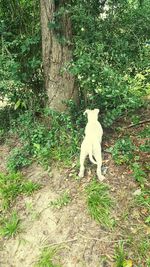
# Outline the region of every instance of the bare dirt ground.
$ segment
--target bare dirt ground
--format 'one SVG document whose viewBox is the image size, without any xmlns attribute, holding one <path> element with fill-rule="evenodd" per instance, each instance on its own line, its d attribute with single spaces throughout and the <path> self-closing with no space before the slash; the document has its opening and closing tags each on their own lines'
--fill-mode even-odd
<svg viewBox="0 0 150 267">
<path fill-rule="evenodd" d="M 95 171 L 95 167 L 88 166 L 86 177 L 80 180 L 75 179 L 76 171 L 74 167 L 67 169 L 61 169 L 53 165 L 50 172 L 44 170 L 41 166 L 36 163 L 27 168 L 23 169 L 23 173 L 26 178 L 40 183 L 42 187 L 31 196 L 19 196 L 13 209 L 16 210 L 21 220 L 21 226 L 20 233 L 14 237 L 9 239 L 2 239 L 0 242 L 0 267 L 33 267 L 38 259 L 41 252 L 44 247 L 57 245 L 59 248 L 59 256 L 62 266 L 67 267 L 110 267 L 114 266 L 114 253 L 116 245 L 123 240 L 126 242 L 129 238 L 133 238 L 132 249 L 126 247 L 128 251 L 128 258 L 134 261 L 136 254 L 137 244 L 142 237 L 148 234 L 149 228 L 144 224 L 143 226 L 141 217 L 133 200 L 133 193 L 138 189 L 138 185 L 129 174 L 124 167 L 116 167 L 109 153 L 104 153 L 104 165 L 107 169 L 106 178 L 105 182 L 110 186 L 110 194 L 114 200 L 114 207 L 112 211 L 112 216 L 116 223 L 114 229 L 106 229 L 92 219 L 88 212 L 85 193 L 85 188 L 93 178 Z M 67 205 L 59 209 L 54 208 L 49 205 L 51 200 L 56 200 L 66 189 L 71 197 L 71 202 Z M 5 173 L 6 165 L 6 158 L 9 152 L 9 148 L 5 145 L 0 147 L 0 171 Z M 147 267 L 145 264 L 140 266 Z M 138 265 L 132 264 L 136 267 Z"/>
<path fill-rule="evenodd" d="M 73 267 L 88 266 L 86 267 L 114 266 L 114 248 L 120 240 L 125 240 L 131 234 L 136 236 L 136 242 L 138 238 L 136 233 L 142 229 L 145 233 L 149 230 L 140 225 L 140 216 L 134 207 L 132 201 L 133 193 L 138 187 L 128 174 L 114 165 L 109 155 L 106 154 L 104 163 L 107 164 L 108 170 L 106 177 L 106 183 L 110 185 L 110 191 L 112 196 L 115 200 L 115 205 L 112 213 L 117 223 L 115 229 L 111 230 L 106 230 L 93 220 L 88 213 L 84 189 L 92 178 L 90 171 L 85 178 L 79 181 L 74 178 L 74 169 L 59 170 L 54 167 L 50 173 L 43 170 L 43 168 L 35 163 L 31 166 L 23 171 L 26 178 L 39 182 L 42 186 L 42 188 L 29 197 L 23 196 L 19 197 L 14 208 L 21 218 L 21 229 L 19 234 L 15 238 L 1 240 L 0 247 L 0 267 L 29 267 L 34 265 L 38 258 L 43 247 L 57 245 L 61 246 L 59 254 L 62 266 Z M 50 201 L 54 200 L 65 190 L 69 191 L 72 200 L 69 205 L 65 206 L 61 209 L 55 209 L 49 206 Z M 0 163 L 0 171 L 4 171 L 6 158 L 9 149 L 5 146 L 1 146 Z M 127 221 L 124 216 L 130 209 L 130 214 Z M 133 258 L 132 250 L 127 256 Z"/>
</svg>

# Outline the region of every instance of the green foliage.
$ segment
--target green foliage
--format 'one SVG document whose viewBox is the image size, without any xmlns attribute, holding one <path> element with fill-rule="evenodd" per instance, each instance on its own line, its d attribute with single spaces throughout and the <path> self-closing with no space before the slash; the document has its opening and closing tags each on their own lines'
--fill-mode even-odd
<svg viewBox="0 0 150 267">
<path fill-rule="evenodd" d="M 146 177 L 146 173 L 142 170 L 141 166 L 136 162 L 134 162 L 131 166 L 132 172 L 133 170 L 133 175 L 136 181 L 140 183 L 141 184 L 143 184 Z"/>
<path fill-rule="evenodd" d="M 108 151 L 112 153 L 113 158 L 116 164 L 120 165 L 121 164 L 127 164 L 130 169 L 130 171 L 137 182 L 142 186 L 146 180 L 148 171 L 149 171 L 149 165 L 148 154 L 150 150 L 149 139 L 149 128 L 147 125 L 142 131 L 137 133 L 138 134 L 134 134 L 134 138 L 126 136 L 116 141 L 113 147 L 109 148 Z M 143 158 L 144 156 L 144 160 L 143 162 Z"/>
<path fill-rule="evenodd" d="M 22 168 L 23 167 L 30 165 L 32 161 L 30 158 L 30 154 L 28 150 L 27 151 L 27 146 L 24 146 L 20 148 L 15 148 L 12 150 L 10 155 L 7 160 L 8 162 L 7 161 L 7 166 L 8 170 L 14 172 Z"/>
<path fill-rule="evenodd" d="M 146 125 L 144 129 L 138 133 L 138 136 L 142 138 L 147 138 L 145 137 L 149 138 L 150 136 L 150 126 L 148 125 Z"/>
<path fill-rule="evenodd" d="M 106 227 L 112 227 L 113 225 L 113 221 L 111 218 L 110 213 L 110 209 L 112 206 L 112 201 L 109 195 L 108 188 L 109 187 L 105 184 L 101 184 L 94 180 L 86 187 L 87 203 L 89 212 L 92 218 L 101 224 Z"/>
<path fill-rule="evenodd" d="M 115 254 L 114 258 L 115 260 L 115 266 L 118 267 L 132 267 L 133 265 L 132 260 L 127 260 L 127 256 L 125 250 L 124 251 L 124 246 L 123 242 L 120 242 L 118 246 L 115 249 Z"/>
<path fill-rule="evenodd" d="M 148 238 L 146 239 L 141 240 L 140 244 L 138 244 L 138 248 L 139 254 L 142 260 L 144 258 L 145 260 L 150 250 L 150 242 Z"/>
<path fill-rule="evenodd" d="M 2 202 L 2 205 L 4 209 L 8 209 L 14 202 L 14 201 L 18 195 L 23 193 L 28 195 L 35 191 L 35 190 L 39 189 L 39 185 L 36 183 L 31 182 L 33 181 L 26 181 L 24 177 L 19 173 L 13 173 L 6 175 L 2 173 L 0 173 L 0 198 Z"/>
<path fill-rule="evenodd" d="M 8 102 L 15 105 L 17 102 L 16 108 L 26 108 L 30 109 L 35 108 L 35 106 L 43 101 L 43 81 L 41 65 L 41 39 L 40 24 L 39 15 L 40 17 L 39 3 L 37 0 L 25 2 L 26 1 L 11 1 L 7 4 L 6 2 L 2 0 L 0 3 L 0 18 L 1 22 L 0 31 L 2 37 L 0 47 L 1 47 L 0 64 L 0 99 L 6 97 Z M 39 101 L 39 96 L 40 98 L 40 102 Z"/>
<path fill-rule="evenodd" d="M 8 159 L 8 166 L 9 170 L 17 170 L 24 166 L 26 166 L 31 163 L 35 157 L 40 163 L 46 167 L 48 167 L 51 161 L 54 160 L 62 161 L 66 164 L 70 164 L 73 157 L 77 154 L 79 145 L 79 137 L 81 130 L 80 130 L 78 122 L 74 121 L 73 123 L 73 118 L 68 114 L 55 112 L 49 109 L 45 109 L 44 111 L 41 111 L 40 116 L 42 117 L 35 117 L 34 113 L 28 112 L 27 111 L 23 114 L 19 116 L 17 120 L 15 120 L 12 126 L 11 134 L 17 134 L 19 138 L 21 145 L 19 148 L 14 148 L 11 153 Z"/>
<path fill-rule="evenodd" d="M 12 236 L 16 235 L 20 228 L 20 221 L 18 216 L 16 212 L 13 212 L 10 217 L 5 218 L 1 218 L 0 223 L 0 235 L 3 237 L 14 237 Z"/>
<path fill-rule="evenodd" d="M 68 192 L 65 192 L 61 194 L 59 198 L 55 200 L 50 202 L 50 206 L 51 206 L 55 207 L 59 209 L 63 207 L 64 206 L 65 206 L 70 203 L 71 199 L 71 198 Z"/>
<path fill-rule="evenodd" d="M 136 148 L 135 145 L 134 145 L 129 137 L 125 137 L 122 139 L 117 140 L 112 150 L 112 155 L 114 160 L 117 164 L 130 163 L 132 159 L 133 161 L 134 156 L 134 152 Z"/>
<path fill-rule="evenodd" d="M 12 120 L 16 118 L 17 116 L 16 112 L 11 108 L 7 106 L 7 107 L 0 108 L 0 144 L 4 142 L 7 138 L 8 136 L 8 132 L 11 127 L 11 124 Z"/>
<path fill-rule="evenodd" d="M 109 126 L 119 117 L 127 111 L 136 109 L 143 104 L 142 96 L 150 92 L 149 79 L 149 66 L 148 59 L 150 51 L 150 47 L 145 45 L 146 41 L 149 40 L 149 27 L 150 19 L 149 1 L 145 2 L 141 7 L 127 1 L 109 1 L 109 7 L 104 15 L 102 5 L 96 0 L 89 3 L 89 1 L 72 1 L 72 5 L 67 8 L 71 14 L 72 23 L 74 35 L 73 34 L 74 49 L 73 53 L 74 57 L 72 62 L 69 67 L 70 71 L 77 76 L 83 106 L 94 107 L 99 107 L 103 114 L 103 120 L 105 125 Z"/>
<path fill-rule="evenodd" d="M 37 267 L 61 267 L 61 265 L 57 263 L 54 263 L 57 261 L 53 259 L 56 258 L 58 251 L 58 249 L 56 248 L 50 248 L 46 247 L 48 248 L 44 248 L 38 261 L 34 266 Z"/>
<path fill-rule="evenodd" d="M 146 209 L 145 212 L 145 222 L 149 224 L 150 224 L 150 214 L 149 216 L 150 212 L 150 190 L 148 189 L 143 189 L 140 195 L 136 196 L 136 203 L 141 207 L 142 207 Z"/>
</svg>

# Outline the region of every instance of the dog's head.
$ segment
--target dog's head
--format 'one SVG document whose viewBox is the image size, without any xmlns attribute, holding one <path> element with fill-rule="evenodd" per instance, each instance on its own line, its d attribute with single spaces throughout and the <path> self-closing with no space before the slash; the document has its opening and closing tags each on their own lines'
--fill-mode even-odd
<svg viewBox="0 0 150 267">
<path fill-rule="evenodd" d="M 99 109 L 96 109 L 92 110 L 86 109 L 84 113 L 85 116 L 87 113 L 88 121 L 93 121 L 98 119 L 98 117 Z"/>
</svg>

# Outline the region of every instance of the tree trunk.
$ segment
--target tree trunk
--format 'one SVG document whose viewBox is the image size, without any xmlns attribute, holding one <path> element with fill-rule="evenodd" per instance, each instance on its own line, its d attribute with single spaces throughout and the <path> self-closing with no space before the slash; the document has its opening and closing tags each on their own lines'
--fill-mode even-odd
<svg viewBox="0 0 150 267">
<path fill-rule="evenodd" d="M 65 70 L 65 64 L 69 62 L 72 58 L 72 52 L 68 44 L 63 45 L 59 42 L 54 28 L 48 26 L 48 25 L 53 25 L 54 21 L 54 13 L 59 7 L 55 4 L 59 2 L 59 6 L 61 6 L 63 1 L 45 0 L 41 0 L 41 16 L 42 38 L 42 47 L 43 61 L 45 80 L 45 86 L 47 91 L 49 106 L 51 108 L 58 111 L 64 111 L 66 107 L 64 101 L 71 99 L 77 101 L 78 96 L 77 89 L 75 86 L 75 80 L 73 76 L 69 72 Z M 63 30 L 63 34 L 66 39 L 71 38 L 71 23 L 68 16 L 64 15 L 61 20 L 61 27 Z"/>
</svg>

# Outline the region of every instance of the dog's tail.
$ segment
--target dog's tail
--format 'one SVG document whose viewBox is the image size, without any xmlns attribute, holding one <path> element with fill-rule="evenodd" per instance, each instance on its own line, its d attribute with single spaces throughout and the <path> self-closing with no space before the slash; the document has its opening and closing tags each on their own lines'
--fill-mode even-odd
<svg viewBox="0 0 150 267">
<path fill-rule="evenodd" d="M 92 163 L 97 165 L 97 162 L 93 159 L 92 150 L 92 145 L 89 153 L 89 158 Z"/>
</svg>

